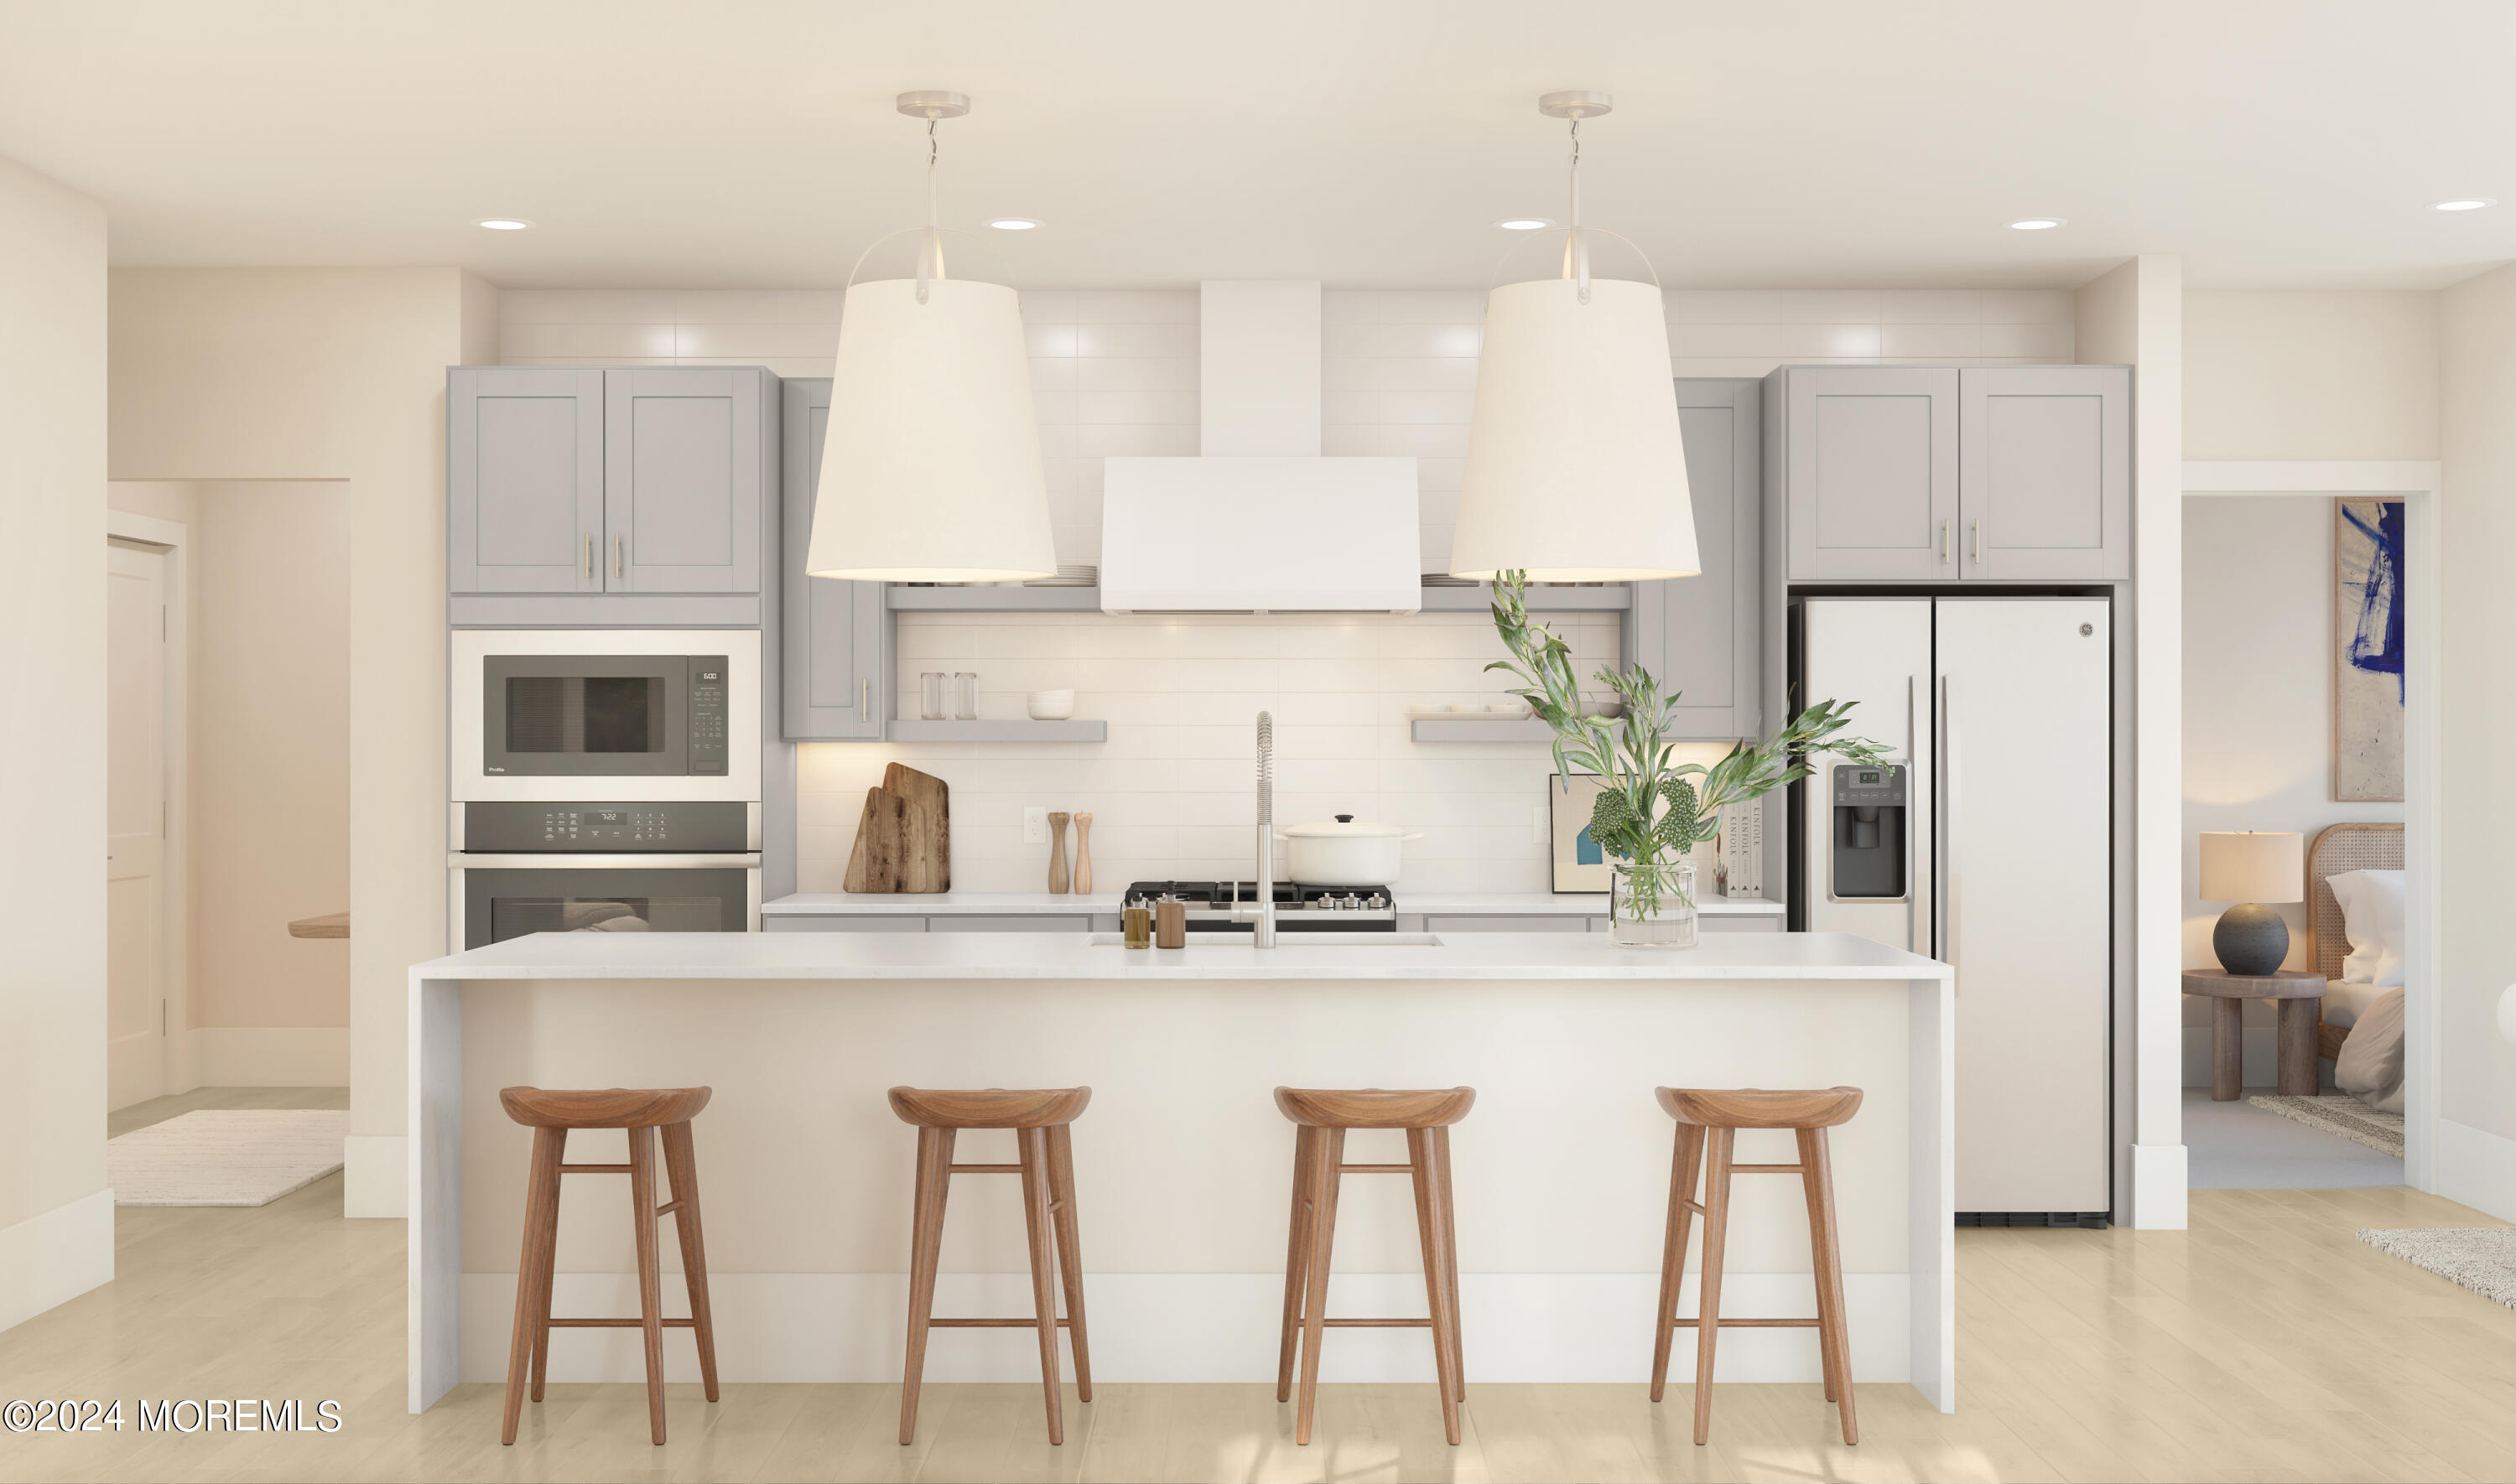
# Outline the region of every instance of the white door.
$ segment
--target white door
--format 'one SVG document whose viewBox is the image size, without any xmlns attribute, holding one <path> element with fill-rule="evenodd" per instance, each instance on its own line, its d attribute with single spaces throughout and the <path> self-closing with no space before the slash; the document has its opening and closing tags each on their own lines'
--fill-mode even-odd
<svg viewBox="0 0 2516 1484">
<path fill-rule="evenodd" d="M 1852 702 L 1846 731 L 1881 745 L 1889 762 L 1907 764 L 1907 895 L 1892 899 L 1838 896 L 1832 888 L 1832 758 L 1820 759 L 1803 788 L 1802 820 L 1809 931 L 1849 931 L 1899 948 L 1933 957 L 1930 893 L 1932 718 L 1933 600 L 1916 598 L 1811 598 L 1802 605 L 1804 639 L 1800 703 Z"/>
<path fill-rule="evenodd" d="M 165 910 L 167 556 L 157 549 L 108 544 L 107 623 L 107 1034 L 109 1110 L 153 1097 L 166 1091 Z"/>
<path fill-rule="evenodd" d="M 1941 957 L 1956 967 L 1956 1209 L 1963 1212 L 2091 1213 L 2109 1208 L 2108 1053 L 2111 987 L 2111 647 L 2109 603 L 2101 599 L 1943 599 L 1938 605 L 1942 758 L 1940 872 L 1944 914 Z"/>
</svg>

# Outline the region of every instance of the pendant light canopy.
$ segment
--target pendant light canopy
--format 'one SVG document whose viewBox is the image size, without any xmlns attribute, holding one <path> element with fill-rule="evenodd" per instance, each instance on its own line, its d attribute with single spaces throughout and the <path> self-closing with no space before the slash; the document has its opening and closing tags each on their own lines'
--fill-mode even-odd
<svg viewBox="0 0 2516 1484">
<path fill-rule="evenodd" d="M 1572 144 L 1570 223 L 1561 277 L 1498 286 L 1489 296 L 1473 415 L 1450 564 L 1454 576 L 1488 580 L 1516 568 L 1537 581 L 1623 581 L 1691 576 L 1700 572 L 1660 289 L 1655 283 L 1591 277 L 1588 234 L 1579 214 L 1579 122 L 1611 110 L 1608 94 L 1573 92 L 1545 95 L 1539 110 L 1571 121 Z"/>
<path fill-rule="evenodd" d="M 850 284 L 845 297 L 807 566 L 812 576 L 883 581 L 995 581 L 1053 576 L 1057 566 L 1018 296 L 1011 287 L 946 276 L 935 204 L 935 123 L 969 111 L 966 97 L 923 90 L 899 96 L 899 111 L 929 121 L 928 223 L 920 229 L 916 277 Z"/>
</svg>

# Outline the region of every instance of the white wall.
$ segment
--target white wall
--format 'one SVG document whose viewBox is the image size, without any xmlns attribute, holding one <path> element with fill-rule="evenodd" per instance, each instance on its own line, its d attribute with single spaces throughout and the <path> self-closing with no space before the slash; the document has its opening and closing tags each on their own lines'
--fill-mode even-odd
<svg viewBox="0 0 2516 1484">
<path fill-rule="evenodd" d="M 1023 297 L 1060 560 L 1097 562 L 1101 458 L 1107 455 L 1194 455 L 1197 450 L 1197 303 L 1195 291 L 1027 291 Z M 1761 376 L 1781 363 L 1864 364 L 1903 359 L 1977 365 L 2073 360 L 2073 303 L 2068 291 L 1959 290 L 1677 290 L 1667 296 L 1672 352 L 1677 376 Z M 1323 452 L 1329 455 L 1416 455 L 1419 460 L 1425 570 L 1446 569 L 1481 339 L 1483 294 L 1471 291 L 1329 291 L 1323 295 Z M 762 364 L 785 377 L 828 376 L 842 295 L 825 291 L 514 290 L 500 295 L 499 361 L 510 365 Z"/>
<path fill-rule="evenodd" d="M 2189 968 L 2217 968 L 2209 936 L 2225 905 L 2198 898 L 2199 835 L 2208 830 L 2298 831 L 2310 843 L 2323 826 L 2345 821 L 2403 821 L 2402 804 L 2337 804 L 2331 797 L 2334 501 L 2325 496 L 2187 496 L 2184 502 L 2184 920 L 2183 964 Z M 2245 1003 L 2247 1076 L 2270 1083 L 2274 1014 L 2270 1002 Z M 2189 996 L 2185 1003 L 2185 1086 L 2207 1085 L 2207 1005 Z M 2305 903 L 2280 904 L 2292 933 L 2288 968 L 2308 968 Z"/>
<path fill-rule="evenodd" d="M 2076 355 L 2084 363 L 2130 363 L 2134 371 L 2134 577 L 2130 627 L 2134 675 L 2129 696 L 2118 693 L 2118 785 L 2130 784 L 2134 824 L 2129 858 L 2116 862 L 2117 890 L 2132 903 L 2128 942 L 2118 926 L 2118 953 L 2129 957 L 2133 972 L 2131 1024 L 2116 1023 L 2118 1137 L 2128 1134 L 2131 1160 L 2117 1169 L 2118 1215 L 2142 1227 L 2182 1228 L 2186 1223 L 2186 1160 L 2181 1134 L 2181 658 L 2183 286 L 2180 258 L 2144 254 L 2086 283 L 2075 295 Z"/>
<path fill-rule="evenodd" d="M 39 174 L 0 158 L 0 550 L 9 554 L 9 579 L 0 585 L 0 663 L 10 678 L 9 724 L 0 725 L 0 899 L 8 902 L 10 929 L 0 940 L 0 1329 L 112 1279 L 112 1197 L 105 1183 L 105 223 L 102 207 Z"/>
<path fill-rule="evenodd" d="M 2197 460 L 2433 460 L 2438 458 L 2439 295 L 2428 292 L 2208 290 L 2186 295 L 2185 457 Z"/>
<path fill-rule="evenodd" d="M 493 289 L 451 268 L 363 269 L 138 268 L 112 272 L 110 467 L 116 479 L 346 479 L 350 512 L 351 791 L 352 1132 L 347 1198 L 351 1216 L 401 1214 L 407 966 L 444 952 L 444 789 L 443 368 L 492 358 Z"/>
<path fill-rule="evenodd" d="M 350 943 L 288 937 L 288 921 L 349 909 L 351 886 L 350 628 L 350 503 L 342 481 L 212 481 L 199 483 L 193 573 L 192 773 L 192 993 L 206 1085 L 346 1086 L 350 1070 Z"/>
<path fill-rule="evenodd" d="M 2455 284 L 2441 295 L 2442 599 L 2440 841 L 2444 960 L 2439 992 L 2441 1050 L 2439 1191 L 2505 1217 L 2516 1218 L 2516 1051 L 2497 1034 L 2494 1011 L 2502 987 L 2516 980 L 2516 934 L 2510 934 L 2506 905 L 2516 894 L 2516 863 L 2505 844 L 2516 823 L 2516 777 L 2508 767 L 2508 738 L 2516 733 L 2516 689 L 2507 684 L 2507 655 L 2516 644 L 2516 588 L 2505 568 L 2516 547 L 2516 266 Z"/>
</svg>

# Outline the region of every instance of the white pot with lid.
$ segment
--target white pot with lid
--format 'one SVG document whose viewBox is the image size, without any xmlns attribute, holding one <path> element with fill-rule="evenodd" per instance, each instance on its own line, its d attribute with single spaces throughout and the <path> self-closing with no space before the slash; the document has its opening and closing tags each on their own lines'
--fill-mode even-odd
<svg viewBox="0 0 2516 1484">
<path fill-rule="evenodd" d="M 1338 814 L 1331 820 L 1289 826 L 1277 832 L 1276 839 L 1288 845 L 1288 878 L 1297 885 L 1328 886 L 1370 886 L 1395 885 L 1401 874 L 1403 842 L 1422 838 L 1400 827 L 1357 821 L 1352 814 Z"/>
</svg>

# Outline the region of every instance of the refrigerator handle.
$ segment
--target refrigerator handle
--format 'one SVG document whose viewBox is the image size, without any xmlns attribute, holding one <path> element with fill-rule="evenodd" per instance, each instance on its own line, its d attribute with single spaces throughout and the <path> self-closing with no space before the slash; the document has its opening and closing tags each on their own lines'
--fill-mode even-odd
<svg viewBox="0 0 2516 1484">
<path fill-rule="evenodd" d="M 1954 774 L 1956 755 L 1952 734 L 1952 691 L 1950 677 L 1940 677 L 1939 715 L 1934 738 L 1939 761 L 1936 770 L 1938 823 L 1934 831 L 1934 860 L 1946 872 L 1945 890 L 1940 894 L 1937 941 L 1941 951 L 1938 958 L 1953 967 L 1958 965 L 1955 920 L 1960 888 L 1957 855 L 1953 843 L 1957 794 Z M 1960 975 L 1958 993 L 1963 989 Z"/>
<path fill-rule="evenodd" d="M 1907 831 L 1908 872 L 1910 921 L 1908 938 L 1908 949 L 1925 957 L 1932 957 L 1933 938 L 1932 894 L 1926 856 L 1920 845 L 1921 828 Z M 1908 673 L 1908 689 L 1907 749 L 1908 784 L 1919 770 L 1917 693 L 1918 678 Z M 1917 818 L 1913 822 L 1917 827 L 1923 822 Z"/>
</svg>

